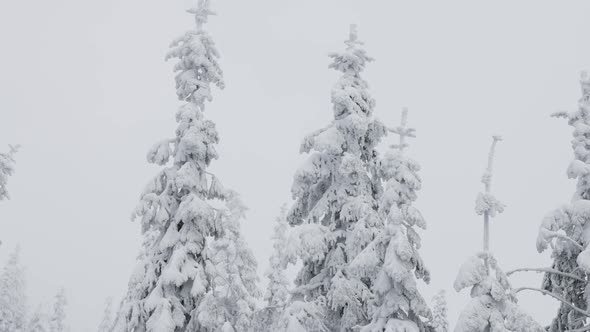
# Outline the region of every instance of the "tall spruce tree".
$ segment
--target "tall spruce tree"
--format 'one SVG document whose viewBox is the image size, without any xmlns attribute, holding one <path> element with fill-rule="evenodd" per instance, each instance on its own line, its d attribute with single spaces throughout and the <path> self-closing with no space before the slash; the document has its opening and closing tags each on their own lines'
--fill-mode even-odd
<svg viewBox="0 0 590 332">
<path fill-rule="evenodd" d="M 196 27 L 173 42 L 167 59 L 175 59 L 176 87 L 178 98 L 184 102 L 176 114 L 178 125 L 175 138 L 163 140 L 150 150 L 147 157 L 148 161 L 164 167 L 146 188 L 134 215 L 140 219 L 145 240 L 138 266 L 130 281 L 130 288 L 117 319 L 115 330 L 128 332 L 243 331 L 253 312 L 254 298 L 259 294 L 256 285 L 256 262 L 240 234 L 239 223 L 243 218 L 244 208 L 234 191 L 225 189 L 217 178 L 207 169 L 212 160 L 218 157 L 215 147 L 219 139 L 214 123 L 204 117 L 205 101 L 212 101 L 211 86 L 224 87 L 222 72 L 217 60 L 219 56 L 213 40 L 203 27 L 212 13 L 208 0 L 199 0 L 198 7 L 188 11 L 195 16 Z"/>
<path fill-rule="evenodd" d="M 590 297 L 588 278 L 590 271 L 590 231 L 590 170 L 590 74 L 583 72 L 580 80 L 582 95 L 578 102 L 578 111 L 568 113 L 562 112 L 553 115 L 566 118 L 570 126 L 574 127 L 572 145 L 574 157 L 567 170 L 568 177 L 577 180 L 576 190 L 570 203 L 549 213 L 543 220 L 539 232 L 537 243 L 537 250 L 541 252 L 551 247 L 553 262 L 551 269 L 544 269 L 545 274 L 541 289 L 528 288 L 552 296 L 561 302 L 556 316 L 548 328 L 549 332 L 559 332 L 569 330 L 584 331 L 589 330 L 590 311 L 588 305 Z"/>
<path fill-rule="evenodd" d="M 492 167 L 496 143 L 502 139 L 498 136 L 494 136 L 488 157 L 488 166 L 482 178 L 485 187 L 485 191 L 477 195 L 475 211 L 479 215 L 483 215 L 483 251 L 471 257 L 462 265 L 454 283 L 454 288 L 458 292 L 466 288 L 471 288 L 470 294 L 471 300 L 461 313 L 454 330 L 456 332 L 480 332 L 484 331 L 497 332 L 544 332 L 543 328 L 538 324 L 518 306 L 516 296 L 517 291 L 512 288 L 507 277 L 489 250 L 490 226 L 490 219 L 503 211 L 505 206 L 491 194 Z"/>
<path fill-rule="evenodd" d="M 0 279 L 0 332 L 23 332 L 26 326 L 26 313 L 27 307 L 26 305 L 24 268 L 20 265 L 20 249 L 18 246 L 10 256 L 8 261 L 4 267 Z"/>
<path fill-rule="evenodd" d="M 298 317 L 310 318 L 319 329 L 316 318 L 321 311 L 324 324 L 332 331 L 346 331 L 368 322 L 368 303 L 371 296 L 370 279 L 357 277 L 349 269 L 349 265 L 373 238 L 380 221 L 377 210 L 377 197 L 382 190 L 378 175 L 378 155 L 376 147 L 386 133 L 385 125 L 373 118 L 375 102 L 368 92 L 368 83 L 360 76 L 366 65 L 371 59 L 366 53 L 358 39 L 355 26 L 351 26 L 350 34 L 343 52 L 330 54 L 332 61 L 329 67 L 342 74 L 331 92 L 334 119 L 328 126 L 313 133 L 305 138 L 300 151 L 309 154 L 307 162 L 296 172 L 292 189 L 292 194 L 295 201 L 286 218 L 294 228 L 292 235 L 299 243 L 296 255 L 303 261 L 303 266 L 296 279 L 297 286 L 293 300 L 296 305 L 288 310 L 292 321 Z M 311 301 L 317 304 L 315 308 L 310 306 Z"/>
<path fill-rule="evenodd" d="M 417 288 L 417 278 L 429 283 L 430 275 L 423 262 L 418 250 L 421 246 L 421 238 L 416 228 L 426 229 L 426 223 L 419 210 L 412 206 L 417 197 L 417 191 L 421 189 L 421 179 L 418 173 L 420 167 L 417 162 L 407 157 L 404 150 L 408 145 L 406 137 L 415 137 L 413 128 L 407 128 L 407 110 L 403 109 L 401 126 L 391 129 L 394 133 L 399 135 L 399 144 L 394 145 L 379 162 L 377 175 L 385 184 L 384 190 L 379 200 L 378 215 L 383 225 L 373 239 L 351 264 L 350 269 L 357 276 L 371 280 L 371 289 L 374 296 L 369 312 L 371 316 L 370 324 L 362 328 L 362 332 L 426 331 L 430 330 L 428 322 L 431 317 L 430 309 Z"/>
</svg>

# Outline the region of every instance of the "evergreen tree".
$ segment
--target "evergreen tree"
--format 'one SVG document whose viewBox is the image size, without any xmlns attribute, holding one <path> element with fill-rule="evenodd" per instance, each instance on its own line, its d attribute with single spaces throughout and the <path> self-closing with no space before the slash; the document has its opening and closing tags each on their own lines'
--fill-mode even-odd
<svg viewBox="0 0 590 332">
<path fill-rule="evenodd" d="M 229 191 L 226 194 L 226 202 L 230 212 L 228 216 L 221 219 L 221 226 L 223 230 L 222 235 L 213 239 L 208 245 L 205 255 L 208 259 L 206 263 L 206 271 L 210 286 L 201 303 L 198 307 L 198 318 L 200 330 L 207 331 L 215 331 L 232 332 L 247 331 L 251 325 L 256 307 L 255 299 L 260 296 L 257 284 L 258 278 L 256 272 L 257 265 L 254 257 L 240 234 L 240 220 L 244 218 L 245 208 L 236 193 Z"/>
<path fill-rule="evenodd" d="M 0 279 L 0 332 L 23 332 L 26 324 L 26 309 L 25 282 L 24 269 L 20 264 L 20 249 L 18 246 L 10 256 L 8 261 L 4 267 Z"/>
<path fill-rule="evenodd" d="M 165 167 L 149 184 L 141 197 L 135 216 L 141 219 L 144 242 L 143 252 L 115 325 L 115 331 L 135 332 L 242 331 L 252 318 L 254 299 L 258 294 L 256 286 L 256 263 L 240 233 L 239 224 L 245 210 L 234 191 L 225 189 L 214 175 L 207 171 L 210 162 L 218 157 L 215 147 L 219 139 L 214 123 L 204 117 L 205 102 L 212 100 L 211 85 L 224 86 L 221 69 L 217 61 L 219 55 L 211 36 L 202 28 L 211 13 L 208 0 L 199 0 L 197 8 L 188 11 L 195 16 L 196 29 L 189 31 L 173 42 L 167 59 L 176 59 L 176 87 L 178 98 L 184 102 L 176 114 L 178 125 L 175 138 L 165 140 L 155 145 L 148 153 L 148 161 Z"/>
<path fill-rule="evenodd" d="M 50 332 L 49 319 L 42 305 L 39 305 L 36 310 L 30 318 L 28 326 L 26 330 L 28 332 Z"/>
<path fill-rule="evenodd" d="M 112 307 L 112 298 L 108 298 L 105 302 L 105 308 L 103 313 L 103 317 L 100 324 L 98 328 L 98 332 L 110 332 L 112 331 L 113 319 L 112 314 L 113 316 Z"/>
<path fill-rule="evenodd" d="M 430 275 L 423 262 L 418 251 L 421 245 L 421 238 L 415 228 L 426 229 L 426 223 L 420 212 L 412 204 L 417 198 L 417 192 L 421 187 L 421 179 L 418 174 L 420 167 L 417 162 L 407 157 L 404 150 L 407 146 L 406 137 L 415 137 L 414 129 L 406 127 L 407 117 L 407 110 L 403 110 L 401 125 L 392 131 L 400 136 L 399 144 L 393 146 L 379 163 L 377 175 L 385 182 L 384 192 L 380 198 L 378 214 L 382 225 L 372 241 L 353 261 L 350 268 L 356 275 L 372 280 L 372 291 L 375 298 L 371 306 L 371 322 L 360 331 L 373 332 L 415 331 L 426 331 L 431 328 L 424 321 L 432 316 L 426 302 L 417 289 L 417 278 L 429 283 Z"/>
<path fill-rule="evenodd" d="M 373 238 L 380 221 L 377 211 L 377 197 L 382 189 L 377 173 L 378 157 L 376 146 L 386 134 L 385 126 L 373 118 L 374 100 L 368 92 L 368 83 L 360 76 L 366 65 L 371 59 L 366 53 L 357 37 L 356 28 L 352 26 L 345 51 L 331 54 L 332 62 L 329 67 L 341 72 L 341 76 L 332 90 L 331 97 L 333 105 L 334 119 L 330 125 L 309 135 L 302 143 L 301 152 L 310 154 L 306 163 L 297 171 L 292 188 L 292 194 L 295 201 L 286 218 L 294 228 L 292 235 L 299 244 L 294 250 L 304 264 L 297 277 L 293 300 L 297 303 L 288 310 L 294 310 L 290 316 L 315 319 L 320 313 L 329 329 L 345 331 L 367 323 L 369 301 L 371 297 L 370 280 L 353 275 L 348 266 Z M 316 320 L 312 325 L 318 325 Z"/>
<path fill-rule="evenodd" d="M 434 329 L 434 332 L 448 332 L 449 330 L 448 313 L 448 309 L 445 291 L 442 290 L 433 297 L 432 304 L 432 315 L 433 317 L 431 326 L 432 325 Z"/>
<path fill-rule="evenodd" d="M 574 152 L 574 159 L 570 164 L 567 171 L 568 177 L 577 180 L 576 190 L 570 203 L 548 214 L 543 220 L 539 232 L 537 243 L 537 249 L 541 252 L 551 247 L 553 262 L 551 269 L 544 269 L 545 274 L 541 290 L 530 288 L 552 296 L 561 302 L 556 316 L 548 328 L 549 332 L 559 332 L 569 330 L 588 330 L 587 323 L 590 317 L 588 304 L 590 300 L 588 277 L 590 270 L 590 250 L 588 246 L 590 239 L 587 230 L 590 223 L 590 116 L 590 77 L 587 72 L 583 72 L 580 79 L 582 95 L 578 102 L 578 110 L 570 113 L 557 113 L 553 116 L 567 118 L 570 126 L 574 128 L 573 133 L 572 148 Z"/>
<path fill-rule="evenodd" d="M 145 331 L 145 327 L 142 331 L 142 322 L 144 322 L 144 315 L 142 307 L 145 296 L 145 283 L 147 278 L 153 278 L 153 272 L 151 264 L 150 266 L 152 252 L 151 247 L 157 239 L 158 233 L 153 230 L 148 230 L 143 235 L 143 241 L 140 253 L 137 258 L 137 264 L 129 280 L 127 294 L 120 302 L 113 327 L 113 332 L 122 332 Z"/>
<path fill-rule="evenodd" d="M 9 153 L 0 153 L 0 201 L 6 199 L 10 197 L 7 190 L 6 185 L 7 187 L 8 177 L 14 173 L 14 165 L 15 163 L 14 156 L 18 149 L 18 146 L 13 146 L 9 145 Z"/>
<path fill-rule="evenodd" d="M 65 289 L 61 288 L 58 292 L 55 297 L 52 313 L 50 319 L 50 332 L 66 332 L 68 329 L 66 325 L 66 315 L 65 308 L 67 304 Z"/>
<path fill-rule="evenodd" d="M 286 263 L 286 257 L 287 231 L 289 226 L 286 220 L 286 206 L 282 206 L 280 215 L 276 219 L 272 238 L 273 242 L 273 251 L 269 259 L 269 267 L 265 274 L 268 281 L 266 292 L 264 296 L 265 306 L 257 312 L 253 331 L 262 332 L 270 332 L 279 331 L 279 327 L 290 295 L 289 290 L 289 283 L 285 275 Z"/>
<path fill-rule="evenodd" d="M 491 193 L 492 167 L 496 143 L 502 138 L 495 136 L 488 156 L 488 166 L 482 178 L 485 188 L 485 192 L 478 194 L 476 201 L 476 214 L 484 216 L 484 241 L 483 252 L 469 258 L 461 267 L 454 284 L 456 292 L 471 287 L 471 301 L 460 314 L 454 332 L 480 332 L 484 331 L 497 332 L 541 332 L 545 330 L 539 325 L 517 305 L 517 300 L 515 294 L 519 291 L 512 289 L 507 277 L 489 250 L 489 219 L 504 211 L 504 204 L 497 200 Z"/>
</svg>

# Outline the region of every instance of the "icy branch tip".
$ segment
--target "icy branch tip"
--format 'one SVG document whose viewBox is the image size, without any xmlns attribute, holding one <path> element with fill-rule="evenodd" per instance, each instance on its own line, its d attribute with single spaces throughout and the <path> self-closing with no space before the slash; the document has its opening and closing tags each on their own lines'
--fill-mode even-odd
<svg viewBox="0 0 590 332">
<path fill-rule="evenodd" d="M 502 141 L 502 137 L 498 135 L 493 135 L 495 136 L 492 136 L 493 141 L 490 148 L 488 156 L 488 164 L 485 172 L 483 176 L 482 177 L 482 182 L 485 184 L 486 188 L 486 192 L 489 192 L 490 190 L 492 174 L 493 166 L 493 162 L 495 154 L 495 149 L 497 142 Z"/>
<path fill-rule="evenodd" d="M 415 129 L 407 127 L 407 123 L 408 109 L 404 106 L 402 113 L 401 122 L 399 126 L 395 128 L 389 129 L 389 131 L 399 135 L 399 144 L 392 145 L 392 147 L 400 150 L 401 151 L 409 145 L 406 142 L 406 137 L 415 137 Z"/>
<path fill-rule="evenodd" d="M 356 24 L 351 24 L 350 27 L 349 37 L 349 41 L 353 42 L 357 41 L 358 37 L 357 26 Z"/>
<path fill-rule="evenodd" d="M 408 109 L 407 107 L 403 107 L 402 112 L 402 117 L 401 124 L 402 128 L 405 128 L 407 124 Z"/>
</svg>

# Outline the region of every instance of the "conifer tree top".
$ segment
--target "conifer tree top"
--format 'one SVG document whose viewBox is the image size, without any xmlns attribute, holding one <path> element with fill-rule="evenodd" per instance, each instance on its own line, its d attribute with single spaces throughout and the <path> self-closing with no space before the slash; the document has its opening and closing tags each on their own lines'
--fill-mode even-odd
<svg viewBox="0 0 590 332">
<path fill-rule="evenodd" d="M 407 147 L 410 146 L 406 142 L 406 137 L 415 138 L 415 129 L 407 127 L 407 121 L 408 109 L 404 108 L 402 112 L 401 125 L 396 127 L 389 130 L 399 136 L 399 143 L 391 146 L 392 148 L 397 149 L 401 152 Z"/>
<path fill-rule="evenodd" d="M 198 0 L 198 7 L 192 8 L 186 11 L 195 15 L 195 20 L 197 28 L 197 31 L 201 31 L 204 24 L 208 23 L 208 16 L 216 14 L 210 8 L 210 0 Z"/>
</svg>

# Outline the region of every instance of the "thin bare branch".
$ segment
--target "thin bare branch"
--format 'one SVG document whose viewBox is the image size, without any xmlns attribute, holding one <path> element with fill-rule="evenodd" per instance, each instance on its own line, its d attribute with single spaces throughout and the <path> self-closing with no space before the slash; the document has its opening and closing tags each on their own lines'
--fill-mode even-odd
<svg viewBox="0 0 590 332">
<path fill-rule="evenodd" d="M 567 301 L 562 297 L 549 291 L 537 288 L 529 287 L 521 287 L 514 290 L 514 293 L 518 293 L 525 290 L 529 290 L 539 292 L 543 294 L 543 295 L 547 295 L 552 297 L 576 311 L 587 317 L 590 317 L 590 312 L 584 310 L 579 308 Z"/>
<path fill-rule="evenodd" d="M 515 273 L 520 272 L 525 272 L 530 271 L 540 273 L 548 273 L 555 274 L 571 278 L 578 281 L 585 282 L 587 281 L 578 276 L 573 274 L 560 271 L 549 268 L 519 268 L 506 272 L 506 275 L 509 276 Z"/>
</svg>

